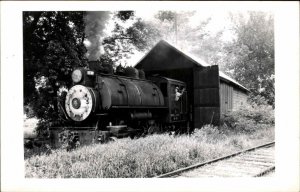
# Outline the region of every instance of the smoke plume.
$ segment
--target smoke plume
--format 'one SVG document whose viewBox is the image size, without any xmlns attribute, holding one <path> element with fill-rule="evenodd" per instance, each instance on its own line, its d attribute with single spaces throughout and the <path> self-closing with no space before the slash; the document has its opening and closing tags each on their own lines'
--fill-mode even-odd
<svg viewBox="0 0 300 192">
<path fill-rule="evenodd" d="M 101 42 L 101 36 L 103 39 L 104 33 L 105 25 L 107 22 L 110 16 L 109 17 L 109 12 L 101 11 L 94 11 L 90 12 L 87 12 L 86 16 L 85 17 L 85 24 L 86 24 L 85 28 L 85 32 L 87 40 L 85 43 L 85 45 L 87 49 L 87 55 L 86 55 L 89 61 L 93 61 L 98 60 L 101 54 L 101 52 L 103 48 Z"/>
</svg>

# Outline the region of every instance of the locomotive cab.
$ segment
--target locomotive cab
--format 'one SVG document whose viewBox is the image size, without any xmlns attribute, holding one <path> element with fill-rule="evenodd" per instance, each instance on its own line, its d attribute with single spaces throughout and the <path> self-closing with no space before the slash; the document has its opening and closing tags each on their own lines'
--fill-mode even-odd
<svg viewBox="0 0 300 192">
<path fill-rule="evenodd" d="M 160 88 L 162 93 L 164 97 L 165 104 L 168 109 L 168 113 L 165 120 L 168 123 L 173 123 L 186 122 L 188 119 L 187 96 L 186 85 L 184 82 L 169 78 L 157 76 L 156 76 L 148 78 L 152 81 Z"/>
</svg>

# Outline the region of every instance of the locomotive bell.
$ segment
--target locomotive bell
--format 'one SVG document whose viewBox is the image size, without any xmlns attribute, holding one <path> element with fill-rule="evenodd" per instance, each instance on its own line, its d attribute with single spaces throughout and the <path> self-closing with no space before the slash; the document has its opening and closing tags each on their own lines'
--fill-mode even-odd
<svg viewBox="0 0 300 192">
<path fill-rule="evenodd" d="M 84 86 L 80 85 L 74 85 L 69 91 L 66 96 L 65 106 L 68 116 L 75 121 L 82 121 L 86 119 L 91 113 L 95 105 L 95 94 L 93 90 Z"/>
</svg>

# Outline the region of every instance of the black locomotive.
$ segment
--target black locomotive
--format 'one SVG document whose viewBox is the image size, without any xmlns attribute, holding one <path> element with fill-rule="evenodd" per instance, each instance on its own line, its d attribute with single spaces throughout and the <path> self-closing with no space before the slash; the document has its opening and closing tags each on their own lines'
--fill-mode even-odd
<svg viewBox="0 0 300 192">
<path fill-rule="evenodd" d="M 59 107 L 64 117 L 68 122 L 68 126 L 64 127 L 64 131 L 61 127 L 51 127 L 50 132 L 51 144 L 56 147 L 60 146 L 63 139 L 63 133 L 67 132 L 72 135 L 72 140 L 79 144 L 86 144 L 94 142 L 103 142 L 122 137 L 138 137 L 148 134 L 164 132 L 168 131 L 173 132 L 187 132 L 189 125 L 188 104 L 186 86 L 184 82 L 156 75 L 146 79 L 143 72 L 131 67 L 131 74 L 125 73 L 111 74 L 107 74 L 100 71 L 81 68 L 75 69 L 72 74 L 72 78 L 73 84 L 66 95 L 65 100 L 59 103 Z"/>
</svg>

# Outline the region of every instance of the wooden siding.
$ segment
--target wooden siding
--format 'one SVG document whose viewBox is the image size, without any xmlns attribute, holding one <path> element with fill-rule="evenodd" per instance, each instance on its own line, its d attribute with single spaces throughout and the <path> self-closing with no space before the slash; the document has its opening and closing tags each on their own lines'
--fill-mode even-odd
<svg viewBox="0 0 300 192">
<path fill-rule="evenodd" d="M 195 88 L 194 91 L 194 105 L 209 106 L 219 106 L 219 90 L 216 88 L 207 88 L 203 89 Z"/>
<path fill-rule="evenodd" d="M 235 88 L 228 84 L 223 82 L 220 82 L 220 102 L 221 114 L 223 115 L 231 111 L 232 111 L 236 110 L 242 106 L 247 105 L 247 94 L 239 89 Z"/>
<path fill-rule="evenodd" d="M 211 124 L 218 125 L 220 120 L 220 108 L 219 85 L 219 76 L 218 72 L 219 72 L 218 66 L 213 66 L 209 67 L 202 68 L 196 67 L 194 69 L 194 123 L 195 128 L 200 128 L 206 124 Z"/>
<path fill-rule="evenodd" d="M 233 87 L 225 83 L 220 82 L 220 102 L 221 114 L 225 114 L 231 111 L 232 111 L 233 107 Z"/>
<path fill-rule="evenodd" d="M 236 88 L 233 88 L 233 107 L 232 109 L 233 111 L 238 109 L 243 106 L 248 105 L 248 104 L 247 100 L 248 96 L 245 92 L 243 92 Z"/>
</svg>

